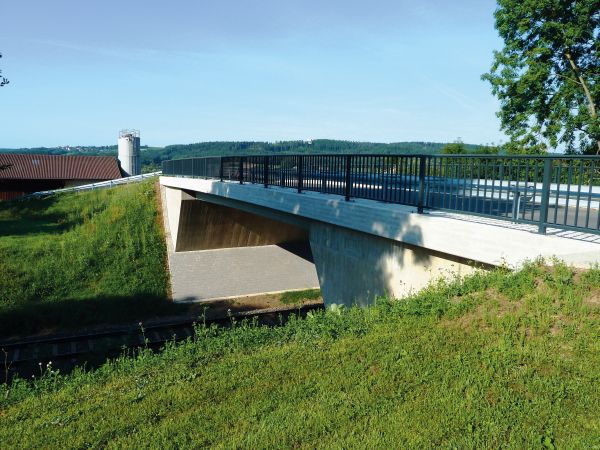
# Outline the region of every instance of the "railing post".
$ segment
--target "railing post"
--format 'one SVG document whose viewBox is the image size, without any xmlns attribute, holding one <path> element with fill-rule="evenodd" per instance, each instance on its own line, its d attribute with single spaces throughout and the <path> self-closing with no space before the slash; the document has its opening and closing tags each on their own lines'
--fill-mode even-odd
<svg viewBox="0 0 600 450">
<path fill-rule="evenodd" d="M 224 172 L 223 157 L 219 157 L 219 161 L 220 165 L 219 170 L 219 178 L 222 183 L 224 180 Z"/>
<path fill-rule="evenodd" d="M 515 189 L 513 193 L 512 214 L 512 218 L 514 222 L 518 222 L 520 213 L 521 196 L 517 186 L 515 186 Z"/>
<path fill-rule="evenodd" d="M 539 233 L 544 234 L 546 233 L 550 193 L 551 174 L 552 168 L 552 158 L 545 158 L 544 161 L 543 184 L 541 198 L 540 213 L 538 231 Z"/>
<path fill-rule="evenodd" d="M 263 177 L 264 187 L 268 189 L 269 175 L 269 156 L 265 156 L 263 162 Z"/>
<path fill-rule="evenodd" d="M 419 214 L 423 214 L 424 204 L 424 194 L 425 182 L 426 160 L 426 156 L 419 156 L 419 183 L 418 194 L 417 209 Z"/>
<path fill-rule="evenodd" d="M 352 156 L 350 155 L 346 155 L 345 162 L 345 200 L 349 202 L 352 190 L 351 168 Z"/>
<path fill-rule="evenodd" d="M 243 172 L 244 166 L 244 157 L 240 157 L 239 168 L 239 183 L 242 184 L 243 184 L 244 180 L 244 170 Z"/>
<path fill-rule="evenodd" d="M 298 156 L 298 183 L 297 187 L 298 193 L 302 193 L 303 183 L 303 156 Z"/>
</svg>

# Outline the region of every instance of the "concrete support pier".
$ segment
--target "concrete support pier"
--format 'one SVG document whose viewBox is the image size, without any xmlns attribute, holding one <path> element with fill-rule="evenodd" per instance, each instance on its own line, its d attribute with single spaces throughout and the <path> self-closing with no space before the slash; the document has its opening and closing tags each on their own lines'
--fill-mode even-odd
<svg viewBox="0 0 600 450">
<path fill-rule="evenodd" d="M 388 296 L 395 298 L 402 298 L 425 287 L 435 278 L 467 274 L 475 270 L 473 266 L 447 255 L 436 254 L 423 248 L 359 232 L 319 223 L 313 223 L 310 229 L 310 243 L 323 296 L 328 304 L 360 305 L 364 306 L 370 303 L 377 297 Z"/>
</svg>

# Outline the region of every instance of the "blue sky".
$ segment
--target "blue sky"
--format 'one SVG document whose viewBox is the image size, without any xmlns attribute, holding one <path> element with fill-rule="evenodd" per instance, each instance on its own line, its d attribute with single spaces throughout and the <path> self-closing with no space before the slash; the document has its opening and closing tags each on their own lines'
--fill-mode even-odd
<svg viewBox="0 0 600 450">
<path fill-rule="evenodd" d="M 384 142 L 411 141 L 452 141 L 459 137 L 470 143 L 500 142 L 503 138 L 495 113 L 499 105 L 479 76 L 490 68 L 493 50 L 502 46 L 493 25 L 493 0 L 383 0 L 277 0 L 121 1 L 21 0 L 4 2 L 0 8 L 0 68 L 11 83 L 0 89 L 0 147 L 75 145 L 102 145 L 115 143 L 120 128 L 140 128 L 143 144 L 158 145 L 216 140 L 275 140 L 327 138 Z"/>
</svg>

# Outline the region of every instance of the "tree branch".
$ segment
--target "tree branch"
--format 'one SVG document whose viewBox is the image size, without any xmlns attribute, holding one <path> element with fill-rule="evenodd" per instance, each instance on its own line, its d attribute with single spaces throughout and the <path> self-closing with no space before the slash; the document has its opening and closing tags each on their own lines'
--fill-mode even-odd
<svg viewBox="0 0 600 450">
<path fill-rule="evenodd" d="M 567 51 L 565 55 L 573 71 L 579 80 L 581 85 L 583 89 L 588 102 L 588 108 L 590 112 L 590 116 L 594 119 L 598 118 L 597 117 L 596 106 L 594 102 L 589 89 L 585 80 L 581 74 L 571 54 Z M 600 140 L 597 140 L 597 149 L 596 154 L 600 156 Z"/>
</svg>

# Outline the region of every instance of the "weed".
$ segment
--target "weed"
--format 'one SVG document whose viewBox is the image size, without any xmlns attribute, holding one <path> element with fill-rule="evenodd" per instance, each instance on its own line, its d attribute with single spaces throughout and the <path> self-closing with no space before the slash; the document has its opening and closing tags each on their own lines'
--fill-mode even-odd
<svg viewBox="0 0 600 450">
<path fill-rule="evenodd" d="M 300 304 L 307 300 L 317 300 L 321 298 L 321 294 L 320 289 L 308 289 L 310 290 L 292 291 L 282 293 L 280 298 L 280 302 L 284 304 L 292 304 L 290 305 Z"/>
</svg>

